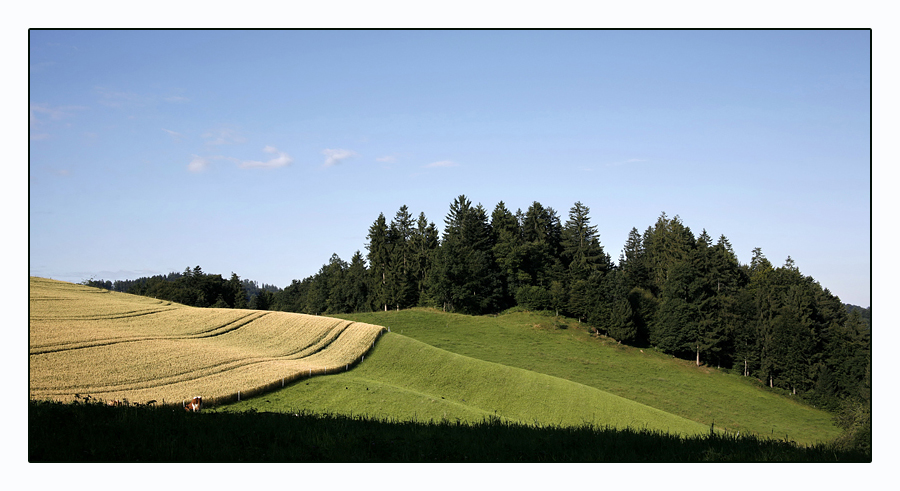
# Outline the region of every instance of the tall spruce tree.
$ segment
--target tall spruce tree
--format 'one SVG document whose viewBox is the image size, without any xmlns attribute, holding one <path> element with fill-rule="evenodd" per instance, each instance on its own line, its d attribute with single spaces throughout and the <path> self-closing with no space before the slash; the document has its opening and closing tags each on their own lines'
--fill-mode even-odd
<svg viewBox="0 0 900 491">
<path fill-rule="evenodd" d="M 721 342 L 723 342 L 724 334 L 716 316 L 716 293 L 711 279 L 715 274 L 713 270 L 713 252 L 711 248 L 711 239 L 704 228 L 697 238 L 692 254 L 692 265 L 697 273 L 695 290 L 696 296 L 693 301 L 697 309 L 698 316 L 692 342 L 695 352 L 695 362 L 697 366 L 701 366 L 701 353 L 706 357 L 711 350 Z"/>
<path fill-rule="evenodd" d="M 381 212 L 369 230 L 367 238 L 368 261 L 370 266 L 369 275 L 370 279 L 369 292 L 371 296 L 370 302 L 374 310 L 388 310 L 388 305 L 391 300 L 390 293 L 394 279 L 390 276 L 392 266 L 391 262 L 392 254 L 392 246 L 389 235 L 388 227 L 384 216 Z"/>
<path fill-rule="evenodd" d="M 691 261 L 690 253 L 694 246 L 694 238 L 689 228 L 684 226 L 679 216 L 670 219 L 663 211 L 653 227 L 648 228 L 644 234 L 642 242 L 644 250 L 645 266 L 649 270 L 650 286 L 654 294 L 658 296 L 667 278 L 670 267 L 679 262 Z"/>
<path fill-rule="evenodd" d="M 740 324 L 737 300 L 737 294 L 747 283 L 746 275 L 743 270 L 726 237 L 722 234 L 716 244 L 710 248 L 710 264 L 706 277 L 707 289 L 712 300 L 707 306 L 705 313 L 711 324 L 708 340 L 707 349 L 710 361 L 715 361 L 718 366 L 730 366 L 734 361 L 735 342 L 736 332 Z"/>
<path fill-rule="evenodd" d="M 619 286 L 626 296 L 630 306 L 631 318 L 635 331 L 634 344 L 649 344 L 649 326 L 652 322 L 656 304 L 656 300 L 651 290 L 648 263 L 643 245 L 643 237 L 636 228 L 632 228 L 627 239 L 619 258 L 618 270 L 621 274 L 617 276 Z"/>
<path fill-rule="evenodd" d="M 580 202 L 576 202 L 569 212 L 569 217 L 562 231 L 561 249 L 564 265 L 568 267 L 568 278 L 570 282 L 576 280 L 586 280 L 593 272 L 598 271 L 604 273 L 610 268 L 610 262 L 609 257 L 604 251 L 599 239 L 599 235 L 597 231 L 597 226 L 590 224 L 589 208 Z"/>
<path fill-rule="evenodd" d="M 654 323 L 651 327 L 650 334 L 650 342 L 665 352 L 680 356 L 696 353 L 700 327 L 700 314 L 696 301 L 699 295 L 697 272 L 693 265 L 687 261 L 680 261 L 668 268 L 665 282 L 662 287 L 658 310 Z"/>
<path fill-rule="evenodd" d="M 646 230 L 642 238 L 643 252 L 641 256 L 643 265 L 648 271 L 648 289 L 651 297 L 659 300 L 647 302 L 647 295 L 639 295 L 643 303 L 641 314 L 647 320 L 650 343 L 670 353 L 678 353 L 681 357 L 689 353 L 696 354 L 696 344 L 701 327 L 699 323 L 699 310 L 696 304 L 701 291 L 697 268 L 693 265 L 695 240 L 689 228 L 683 225 L 679 217 L 670 218 L 663 212 L 657 220 L 656 224 Z M 656 307 L 655 311 L 650 311 L 651 307 Z"/>
<path fill-rule="evenodd" d="M 774 383 L 774 377 L 773 373 L 774 365 L 772 354 L 775 348 L 772 325 L 778 305 L 776 291 L 774 284 L 775 271 L 771 264 L 758 247 L 753 250 L 749 271 L 750 282 L 748 288 L 750 302 L 747 303 L 746 326 L 751 329 L 754 343 L 752 355 L 744 354 L 745 362 L 751 360 L 757 363 L 756 370 L 750 370 L 756 373 L 758 377 L 764 378 L 766 383 L 771 387 Z"/>
<path fill-rule="evenodd" d="M 343 313 L 351 310 L 347 300 L 348 294 L 345 273 L 348 267 L 347 263 L 343 261 L 335 252 L 330 259 L 328 264 L 324 266 L 322 277 L 318 280 L 324 284 L 325 297 L 325 314 Z"/>
<path fill-rule="evenodd" d="M 306 297 L 303 309 L 305 313 L 316 315 L 325 313 L 328 309 L 328 299 L 329 295 L 328 286 L 328 263 L 321 267 L 317 273 L 310 278 L 309 286 L 306 290 Z M 262 290 L 257 295 L 257 302 L 261 298 Z"/>
<path fill-rule="evenodd" d="M 450 211 L 445 219 L 445 228 L 438 258 L 437 278 L 434 284 L 434 296 L 444 309 L 472 314 L 479 314 L 496 310 L 499 306 L 502 290 L 492 253 L 493 247 L 491 230 L 486 213 L 481 205 L 472 207 L 471 202 L 462 194 L 450 205 Z"/>
<path fill-rule="evenodd" d="M 638 341 L 639 331 L 635 313 L 626 283 L 623 279 L 624 273 L 620 268 L 614 268 L 606 274 L 599 290 L 604 301 L 594 309 L 601 311 L 606 311 L 605 317 L 609 335 L 621 343 L 633 344 Z"/>
<path fill-rule="evenodd" d="M 597 302 L 597 287 L 601 278 L 611 270 L 612 266 L 609 256 L 603 250 L 596 227 L 590 223 L 589 208 L 580 202 L 576 202 L 569 212 L 569 217 L 562 230 L 560 246 L 562 265 L 565 269 L 566 312 L 584 320 L 591 309 L 602 309 L 604 316 L 608 317 L 611 302 Z"/>
<path fill-rule="evenodd" d="M 347 312 L 366 312 L 371 310 L 368 300 L 368 289 L 369 281 L 364 258 L 358 249 L 354 254 L 344 276 L 345 280 L 345 289 Z"/>
<path fill-rule="evenodd" d="M 551 282 L 564 279 L 564 270 L 561 259 L 561 249 L 562 229 L 559 218 L 554 210 L 535 201 L 524 214 L 522 225 L 522 259 L 518 279 L 519 285 L 515 293 L 516 301 L 519 305 L 538 310 L 552 308 L 553 299 L 550 292 Z"/>
<path fill-rule="evenodd" d="M 406 205 L 402 205 L 392 221 L 388 233 L 391 246 L 391 254 L 388 268 L 392 281 L 387 282 L 388 298 L 388 303 L 396 309 L 408 308 L 415 305 L 418 299 L 418 282 L 416 277 L 415 258 L 413 238 L 415 230 L 413 220 Z"/>
<path fill-rule="evenodd" d="M 243 289 L 241 281 L 238 275 L 233 272 L 230 279 L 229 279 L 227 288 L 229 291 L 229 296 L 231 299 L 231 306 L 236 309 L 248 309 L 248 303 L 244 289 Z"/>
<path fill-rule="evenodd" d="M 522 236 L 520 227 L 516 216 L 506 208 L 504 202 L 500 201 L 496 206 L 491 215 L 491 227 L 494 245 L 492 249 L 493 258 L 499 273 L 499 277 L 501 284 L 501 294 L 499 302 L 502 309 L 509 308 L 515 304 L 514 293 L 520 285 L 518 275 L 522 261 Z"/>
<path fill-rule="evenodd" d="M 644 261 L 644 252 L 642 236 L 636 228 L 632 228 L 620 255 L 618 267 L 623 274 L 620 278 L 624 285 L 625 289 L 630 292 L 635 287 L 646 288 L 649 282 L 649 277 Z"/>
<path fill-rule="evenodd" d="M 429 305 L 433 303 L 429 293 L 429 287 L 436 258 L 436 253 L 439 246 L 438 232 L 433 222 L 428 222 L 424 213 L 420 213 L 416 223 L 416 228 L 410 241 L 413 258 L 413 270 L 416 286 L 416 304 L 422 306 Z"/>
</svg>

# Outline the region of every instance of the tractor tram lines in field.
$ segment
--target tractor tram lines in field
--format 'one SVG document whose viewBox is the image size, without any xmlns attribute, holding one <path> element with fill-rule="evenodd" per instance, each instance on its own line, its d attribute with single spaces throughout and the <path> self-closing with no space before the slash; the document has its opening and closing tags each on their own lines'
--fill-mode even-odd
<svg viewBox="0 0 900 491">
<path fill-rule="evenodd" d="M 29 373 L 30 397 L 36 399 L 72 400 L 75 394 L 88 394 L 96 398 L 137 402 L 158 401 L 177 401 L 203 393 L 205 404 L 255 392 L 305 376 L 311 376 L 354 364 L 368 351 L 383 330 L 382 326 L 293 313 L 226 309 L 202 309 L 112 292 L 98 295 L 95 288 L 31 277 Z"/>
</svg>

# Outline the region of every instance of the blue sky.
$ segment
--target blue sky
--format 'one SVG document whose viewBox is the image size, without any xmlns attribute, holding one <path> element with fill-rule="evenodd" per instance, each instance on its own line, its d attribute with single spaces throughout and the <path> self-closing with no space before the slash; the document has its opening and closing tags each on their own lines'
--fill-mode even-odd
<svg viewBox="0 0 900 491">
<path fill-rule="evenodd" d="M 29 36 L 29 274 L 76 282 L 92 277 L 113 280 L 168 273 L 199 265 L 208 273 L 232 274 L 281 287 L 316 273 L 334 252 L 347 261 L 357 249 L 365 253 L 365 235 L 380 212 L 390 220 L 403 204 L 441 227 L 452 200 L 461 193 L 490 212 L 501 199 L 512 212 L 537 201 L 556 210 L 564 222 L 576 200 L 588 205 L 606 251 L 617 259 L 632 226 L 643 232 L 662 212 L 679 217 L 698 236 L 704 227 L 714 239 L 725 234 L 743 264 L 756 246 L 778 267 L 790 255 L 804 274 L 812 276 L 847 303 L 870 306 L 871 227 L 870 110 L 870 31 L 30 31 Z"/>
</svg>

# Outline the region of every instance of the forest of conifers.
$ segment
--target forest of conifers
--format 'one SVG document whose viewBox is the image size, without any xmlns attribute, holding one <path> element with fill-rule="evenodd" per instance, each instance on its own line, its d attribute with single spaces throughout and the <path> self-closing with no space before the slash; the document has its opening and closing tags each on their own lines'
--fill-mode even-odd
<svg viewBox="0 0 900 491">
<path fill-rule="evenodd" d="M 230 279 L 203 273 L 199 266 L 182 272 L 125 282 L 89 281 L 92 285 L 199 306 L 266 309 L 316 314 L 346 313 L 426 306 L 467 314 L 491 314 L 513 308 L 541 310 L 578 319 L 589 329 L 626 344 L 653 347 L 665 353 L 748 376 L 826 407 L 835 407 L 842 401 L 870 402 L 871 366 L 870 309 L 849 308 L 811 277 L 802 275 L 790 257 L 777 268 L 756 248 L 749 265 L 740 264 L 725 235 L 714 240 L 703 230 L 698 237 L 678 218 L 663 214 L 642 233 L 633 227 L 616 264 L 604 250 L 584 204 L 574 203 L 564 224 L 554 210 L 535 202 L 525 211 L 510 212 L 502 201 L 489 213 L 462 195 L 451 203 L 442 235 L 422 212 L 415 219 L 404 204 L 389 223 L 382 212 L 368 230 L 365 257 L 358 250 L 348 263 L 335 254 L 314 276 L 294 281 L 283 290 L 242 280 L 233 272 Z"/>
</svg>

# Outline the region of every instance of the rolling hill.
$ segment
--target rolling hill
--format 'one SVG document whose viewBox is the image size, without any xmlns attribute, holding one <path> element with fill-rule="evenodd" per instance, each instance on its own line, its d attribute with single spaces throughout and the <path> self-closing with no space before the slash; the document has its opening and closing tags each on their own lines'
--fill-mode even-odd
<svg viewBox="0 0 900 491">
<path fill-rule="evenodd" d="M 344 315 L 338 317 L 387 326 L 390 330 L 439 348 L 473 358 L 533 371 L 580 383 L 700 423 L 707 428 L 711 425 L 733 432 L 752 433 L 765 437 L 788 438 L 802 444 L 829 441 L 841 434 L 830 413 L 810 406 L 782 391 L 773 391 L 755 379 L 736 375 L 711 367 L 697 367 L 693 362 L 677 359 L 651 349 L 640 349 L 619 344 L 609 338 L 593 337 L 575 321 L 532 312 L 516 312 L 498 316 L 470 316 L 446 313 L 431 309 L 410 310 Z"/>
<path fill-rule="evenodd" d="M 709 431 L 709 427 L 585 385 L 540 373 L 481 360 L 449 352 L 396 333 L 388 333 L 382 337 L 364 363 L 349 372 L 299 381 L 287 388 L 227 407 L 228 412 L 246 410 L 354 414 L 395 421 L 457 421 L 475 423 L 494 417 L 511 422 L 539 425 L 576 426 L 587 424 L 603 427 L 648 429 L 676 434 L 700 434 Z"/>
<path fill-rule="evenodd" d="M 711 425 L 733 433 L 746 432 L 809 443 L 828 441 L 840 434 L 829 414 L 762 387 L 758 382 L 708 367 L 697 367 L 654 351 L 621 346 L 607 339 L 594 338 L 573 321 L 530 312 L 517 312 L 499 316 L 466 316 L 425 309 L 323 317 L 287 313 L 228 309 L 198 309 L 152 299 L 37 278 L 30 279 L 29 391 L 32 399 L 70 400 L 77 394 L 103 399 L 175 401 L 201 394 L 209 402 L 226 404 L 217 409 L 226 413 L 249 409 L 272 412 L 364 415 L 387 420 L 478 422 L 488 418 L 527 424 L 573 426 L 589 423 L 596 426 L 644 428 L 683 434 L 707 433 Z M 255 391 L 264 394 L 232 405 L 239 391 L 245 400 Z M 328 377 L 315 377 L 329 366 Z M 385 326 L 391 330 L 377 341 Z"/>
</svg>

